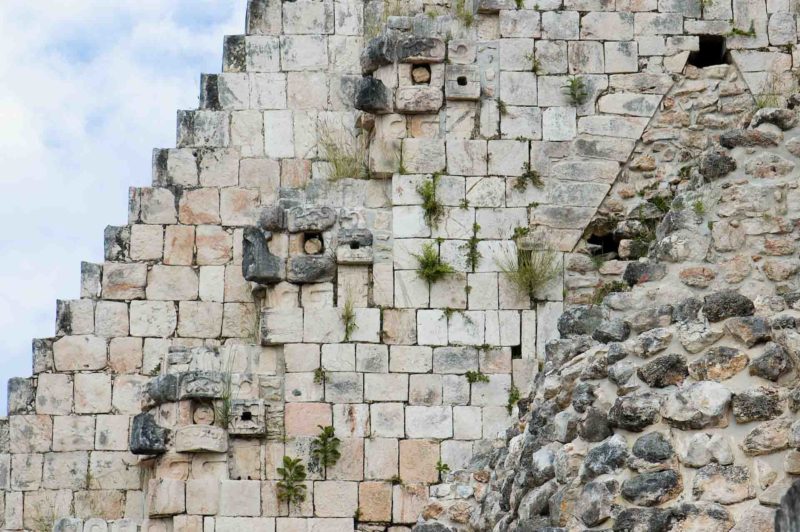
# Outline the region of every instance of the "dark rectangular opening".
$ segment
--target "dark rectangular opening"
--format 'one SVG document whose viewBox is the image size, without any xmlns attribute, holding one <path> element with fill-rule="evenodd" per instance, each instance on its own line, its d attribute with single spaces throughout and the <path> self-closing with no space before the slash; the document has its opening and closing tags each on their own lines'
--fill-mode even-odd
<svg viewBox="0 0 800 532">
<path fill-rule="evenodd" d="M 692 65 L 699 68 L 716 65 L 727 64 L 727 53 L 725 37 L 720 35 L 699 35 L 699 50 L 690 53 L 688 64 Z"/>
</svg>

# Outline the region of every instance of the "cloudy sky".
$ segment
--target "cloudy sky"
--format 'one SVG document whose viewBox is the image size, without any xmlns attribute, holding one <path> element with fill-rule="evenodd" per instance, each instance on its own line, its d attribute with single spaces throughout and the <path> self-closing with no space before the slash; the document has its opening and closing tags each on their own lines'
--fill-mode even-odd
<svg viewBox="0 0 800 532">
<path fill-rule="evenodd" d="M 147 186 L 151 179 L 150 165 L 152 148 L 175 146 L 175 110 L 196 108 L 200 73 L 220 71 L 223 35 L 243 33 L 245 0 L 1 0 L 0 9 L 0 265 L 0 417 L 6 413 L 6 380 L 14 376 L 29 376 L 31 371 L 30 338 L 54 335 L 55 300 L 79 298 L 80 261 L 102 262 L 104 226 L 126 224 L 128 186 Z"/>
</svg>

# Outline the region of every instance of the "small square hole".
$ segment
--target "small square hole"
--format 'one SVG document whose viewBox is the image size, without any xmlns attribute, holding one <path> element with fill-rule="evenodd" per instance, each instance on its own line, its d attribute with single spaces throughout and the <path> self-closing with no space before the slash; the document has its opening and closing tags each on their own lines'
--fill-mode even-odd
<svg viewBox="0 0 800 532">
<path fill-rule="evenodd" d="M 728 64 L 728 61 L 725 37 L 720 35 L 699 35 L 699 50 L 691 52 L 688 59 L 688 64 L 701 68 L 716 65 Z"/>
<path fill-rule="evenodd" d="M 515 346 L 511 346 L 511 351 L 512 359 L 521 359 L 522 357 L 522 350 L 521 345 L 513 345 Z"/>
<path fill-rule="evenodd" d="M 458 76 L 457 79 L 457 84 L 460 86 L 466 86 L 467 84 L 467 80 L 466 76 Z"/>
</svg>

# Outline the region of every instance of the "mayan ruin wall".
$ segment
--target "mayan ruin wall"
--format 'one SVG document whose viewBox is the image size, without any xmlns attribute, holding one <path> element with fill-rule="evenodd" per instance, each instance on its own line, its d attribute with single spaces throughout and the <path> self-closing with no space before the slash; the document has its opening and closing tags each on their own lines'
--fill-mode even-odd
<svg viewBox="0 0 800 532">
<path fill-rule="evenodd" d="M 800 472 L 800 105 L 797 3 L 782 0 L 249 0 L 244 35 L 224 36 L 221 72 L 201 75 L 198 109 L 177 111 L 176 146 L 154 149 L 152 187 L 130 189 L 127 225 L 106 228 L 104 262 L 81 264 L 81 299 L 59 300 L 53 337 L 33 340 L 33 376 L 9 381 L 8 416 L 0 420 L 0 529 L 71 532 L 420 532 L 477 531 L 758 532 L 795 530 L 800 486 L 783 498 Z"/>
</svg>

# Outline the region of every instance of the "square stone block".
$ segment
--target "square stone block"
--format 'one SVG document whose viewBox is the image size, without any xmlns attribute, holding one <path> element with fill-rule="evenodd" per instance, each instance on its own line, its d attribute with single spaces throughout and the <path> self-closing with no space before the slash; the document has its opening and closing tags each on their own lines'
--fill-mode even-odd
<svg viewBox="0 0 800 532">
<path fill-rule="evenodd" d="M 438 481 L 439 474 L 436 469 L 436 465 L 440 458 L 439 443 L 429 440 L 422 440 L 410 439 L 400 441 L 399 453 L 400 477 L 404 484 L 408 484 L 417 482 L 430 483 L 434 483 Z"/>
<path fill-rule="evenodd" d="M 332 423 L 332 414 L 331 405 L 326 403 L 287 403 L 285 406 L 285 429 L 287 437 L 306 436 L 316 436 L 319 432 L 318 426 L 330 426 Z"/>
<path fill-rule="evenodd" d="M 395 438 L 370 438 L 365 440 L 365 460 L 364 477 L 367 479 L 389 480 L 398 475 L 398 440 Z"/>
</svg>

